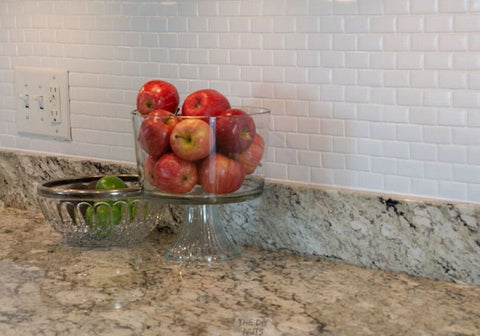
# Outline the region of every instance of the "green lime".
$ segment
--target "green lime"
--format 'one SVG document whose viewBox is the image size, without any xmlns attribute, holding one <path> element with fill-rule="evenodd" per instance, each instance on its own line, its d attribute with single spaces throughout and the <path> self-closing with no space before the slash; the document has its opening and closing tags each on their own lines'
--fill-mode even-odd
<svg viewBox="0 0 480 336">
<path fill-rule="evenodd" d="M 103 190 L 122 189 L 127 187 L 127 186 L 123 180 L 116 176 L 110 175 L 106 175 L 99 179 L 96 184 L 95 188 L 98 190 Z"/>
<path fill-rule="evenodd" d="M 99 237 L 106 237 L 109 231 L 112 227 L 121 223 L 123 215 L 127 211 L 128 215 L 126 220 L 133 220 L 137 213 L 137 205 L 134 200 L 128 199 L 126 202 L 109 200 L 96 202 L 91 206 L 86 209 L 85 215 L 85 219 L 88 226 L 95 228 Z M 117 176 L 108 175 L 99 179 L 96 184 L 96 190 L 103 190 L 122 189 L 127 187 L 126 183 Z M 128 210 L 124 207 L 128 206 Z"/>
</svg>

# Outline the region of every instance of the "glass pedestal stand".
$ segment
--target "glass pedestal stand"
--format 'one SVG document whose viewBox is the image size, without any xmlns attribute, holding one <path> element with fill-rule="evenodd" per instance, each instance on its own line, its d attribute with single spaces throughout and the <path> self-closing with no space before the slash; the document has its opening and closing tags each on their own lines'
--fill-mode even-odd
<svg viewBox="0 0 480 336">
<path fill-rule="evenodd" d="M 241 254 L 241 250 L 226 233 L 221 223 L 219 216 L 218 205 L 211 205 L 203 204 L 201 205 L 191 205 L 185 210 L 183 225 L 175 243 L 165 252 L 165 257 L 170 260 L 187 261 L 202 261 L 207 262 L 233 259 Z"/>
<path fill-rule="evenodd" d="M 166 259 L 185 262 L 209 262 L 227 260 L 232 259 L 241 255 L 241 250 L 226 232 L 221 220 L 219 204 L 236 203 L 253 199 L 261 195 L 263 188 L 263 180 L 252 177 L 246 180 L 240 190 L 232 194 L 220 195 L 209 195 L 205 194 L 199 189 L 198 193 L 194 192 L 188 195 L 176 195 L 159 193 L 154 191 L 145 191 L 145 196 L 159 198 L 166 203 L 173 204 L 184 204 L 186 207 L 179 233 L 175 241 L 167 250 L 164 255 Z"/>
</svg>

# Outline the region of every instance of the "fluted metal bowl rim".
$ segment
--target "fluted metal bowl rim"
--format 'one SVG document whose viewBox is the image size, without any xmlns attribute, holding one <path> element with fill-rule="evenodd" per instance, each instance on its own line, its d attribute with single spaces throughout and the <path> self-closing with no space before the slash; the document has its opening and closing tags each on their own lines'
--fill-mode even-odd
<svg viewBox="0 0 480 336">
<path fill-rule="evenodd" d="M 106 175 L 98 175 L 75 177 L 50 180 L 37 185 L 37 194 L 44 197 L 68 200 L 113 199 L 123 198 L 142 197 L 142 191 L 139 180 L 139 176 L 135 174 L 111 174 L 121 178 L 129 187 L 121 189 L 103 190 L 87 189 L 88 184 L 97 180 Z"/>
</svg>

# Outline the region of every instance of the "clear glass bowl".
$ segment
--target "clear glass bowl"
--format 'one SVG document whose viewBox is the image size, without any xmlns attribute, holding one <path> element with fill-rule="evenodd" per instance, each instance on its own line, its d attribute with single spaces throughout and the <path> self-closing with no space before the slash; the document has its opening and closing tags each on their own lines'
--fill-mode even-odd
<svg viewBox="0 0 480 336">
<path fill-rule="evenodd" d="M 264 170 L 262 164 L 263 160 L 266 155 L 270 117 L 270 111 L 266 108 L 246 106 L 232 108 L 243 110 L 247 115 L 233 115 L 227 123 L 224 117 L 185 116 L 179 115 L 174 116 L 175 129 L 179 128 L 180 123 L 189 125 L 184 127 L 184 132 L 178 131 L 173 137 L 179 140 L 172 146 L 172 135 L 165 135 L 166 130 L 160 130 L 164 125 L 157 126 L 168 117 L 163 116 L 141 115 L 136 110 L 132 112 L 136 150 L 136 159 L 141 183 L 146 195 L 168 198 L 178 203 L 191 204 L 210 204 L 234 202 L 251 199 L 259 196 L 263 192 L 264 182 Z M 153 168 L 164 155 L 173 154 L 178 157 L 182 152 L 181 161 L 189 161 L 195 165 L 197 176 L 197 183 L 187 192 L 177 190 L 173 187 L 163 185 L 154 181 L 156 175 L 151 172 Z M 210 130 L 195 138 L 196 125 L 206 124 Z M 240 125 L 246 125 L 244 130 L 250 130 L 253 121 L 253 132 L 246 135 L 250 140 L 243 141 L 241 133 L 245 131 L 239 129 Z M 238 162 L 243 166 L 243 176 L 239 177 L 241 173 L 237 172 Z M 154 137 L 155 132 L 159 133 L 164 132 L 162 136 Z M 233 164 L 224 158 L 232 159 Z M 150 124 L 148 129 L 144 126 Z M 224 170 L 225 165 L 229 166 Z M 239 178 L 242 182 L 238 183 Z"/>
<path fill-rule="evenodd" d="M 246 106 L 232 107 L 243 112 L 232 112 L 232 115 L 210 117 L 202 116 L 160 115 L 153 114 L 141 115 L 136 110 L 132 112 L 138 170 L 145 197 L 161 200 L 166 203 L 184 204 L 187 206 L 180 231 L 176 241 L 164 254 L 167 259 L 179 261 L 194 261 L 207 262 L 232 259 L 240 255 L 241 251 L 232 238 L 225 230 L 220 218 L 218 204 L 247 201 L 260 196 L 264 188 L 264 171 L 262 163 L 266 155 L 270 122 L 270 111 L 266 108 Z"/>
<path fill-rule="evenodd" d="M 153 199 L 147 199 L 143 198 L 138 175 L 117 175 L 127 184 L 127 188 L 112 190 L 95 190 L 95 183 L 103 176 L 94 176 L 48 181 L 37 186 L 37 193 L 40 207 L 45 217 L 56 231 L 62 235 L 68 244 L 78 246 L 104 247 L 115 246 L 125 246 L 135 244 L 144 240 L 157 225 L 160 221 L 165 206 Z"/>
</svg>

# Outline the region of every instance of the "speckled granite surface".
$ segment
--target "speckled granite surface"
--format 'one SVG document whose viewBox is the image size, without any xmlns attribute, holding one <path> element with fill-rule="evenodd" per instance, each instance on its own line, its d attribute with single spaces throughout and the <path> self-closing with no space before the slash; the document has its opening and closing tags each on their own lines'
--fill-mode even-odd
<svg viewBox="0 0 480 336">
<path fill-rule="evenodd" d="M 270 250 L 283 250 L 306 256 L 313 256 L 336 260 L 347 263 L 400 272 L 437 279 L 480 285 L 480 205 L 439 203 L 439 202 L 406 200 L 389 196 L 329 189 L 293 184 L 268 182 L 263 197 L 248 202 L 223 206 L 223 219 L 228 231 L 238 243 Z M 114 173 L 135 173 L 135 165 L 91 161 L 67 157 L 54 158 L 50 156 L 27 153 L 0 151 L 0 199 L 5 205 L 19 208 L 38 209 L 35 197 L 35 187 L 38 182 L 60 177 Z M 164 224 L 176 231 L 182 219 L 182 206 L 172 206 Z"/>
<path fill-rule="evenodd" d="M 63 335 L 80 336 L 101 335 L 134 336 L 230 336 L 253 335 L 277 336 L 336 335 L 342 336 L 383 335 L 430 335 L 441 336 L 478 335 L 480 331 L 480 287 L 438 281 L 322 260 L 300 257 L 284 252 L 245 248 L 242 258 L 210 265 L 180 264 L 166 261 L 161 254 L 174 237 L 154 231 L 144 243 L 128 248 L 92 249 L 70 247 L 64 244 L 39 213 L 11 208 L 2 208 L 0 214 L 0 335 Z"/>
</svg>

